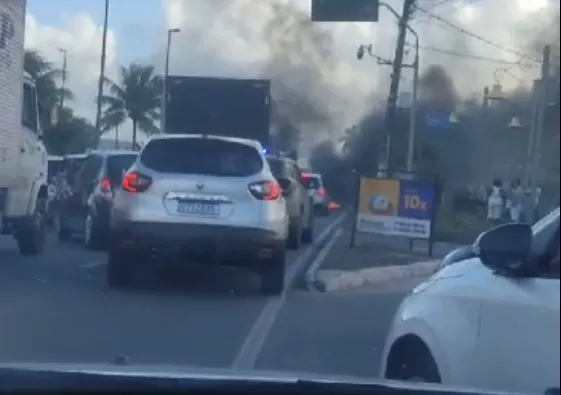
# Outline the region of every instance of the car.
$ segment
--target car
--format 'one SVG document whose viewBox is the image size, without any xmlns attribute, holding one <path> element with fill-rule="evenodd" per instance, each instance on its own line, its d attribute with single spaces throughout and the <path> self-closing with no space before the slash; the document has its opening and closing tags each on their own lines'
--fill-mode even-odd
<svg viewBox="0 0 561 395">
<path fill-rule="evenodd" d="M 271 154 L 267 154 L 266 157 L 273 174 L 281 187 L 283 196 L 286 201 L 289 218 L 289 235 L 287 241 L 287 249 L 296 250 L 303 244 L 308 244 L 313 242 L 314 234 L 314 223 L 313 202 L 306 188 L 306 184 L 301 170 L 296 161 L 290 158 Z"/>
<path fill-rule="evenodd" d="M 314 212 L 320 214 L 318 215 L 327 216 L 329 213 L 329 208 L 330 200 L 326 189 L 323 184 L 322 179 L 320 174 L 309 172 L 304 172 L 303 177 L 304 183 L 313 202 L 313 208 Z"/>
<path fill-rule="evenodd" d="M 142 267 L 164 268 L 168 265 L 182 268 L 192 263 L 235 266 L 257 272 L 261 279 L 261 292 L 268 294 L 279 294 L 284 290 L 286 240 L 288 236 L 288 219 L 285 200 L 264 156 L 261 144 L 255 140 L 239 138 L 198 134 L 175 134 L 153 136 L 143 148 L 137 160 L 124 177 L 121 188 L 116 194 L 111 214 L 111 241 L 108 253 L 107 280 L 110 287 L 121 288 L 131 285 L 135 277 L 142 274 Z"/>
<path fill-rule="evenodd" d="M 434 382 L 455 386 L 503 391 L 510 393 L 543 393 L 548 388 L 559 388 L 560 380 L 560 299 L 559 258 L 560 212 L 558 207 L 531 227 L 525 224 L 507 224 L 496 227 L 480 235 L 472 248 L 450 254 L 447 262 L 428 280 L 417 287 L 402 302 L 396 313 L 388 334 L 382 357 L 381 376 L 386 379 Z"/>
<path fill-rule="evenodd" d="M 120 188 L 123 176 L 126 171 L 134 162 L 138 154 L 134 151 L 122 150 L 109 150 L 107 151 L 91 151 L 86 157 L 82 165 L 75 173 L 70 186 L 72 194 L 61 206 L 58 216 L 58 232 L 59 240 L 64 241 L 68 240 L 75 234 L 82 235 L 84 244 L 88 249 L 101 249 L 106 247 L 108 239 L 109 217 L 115 191 Z"/>
</svg>

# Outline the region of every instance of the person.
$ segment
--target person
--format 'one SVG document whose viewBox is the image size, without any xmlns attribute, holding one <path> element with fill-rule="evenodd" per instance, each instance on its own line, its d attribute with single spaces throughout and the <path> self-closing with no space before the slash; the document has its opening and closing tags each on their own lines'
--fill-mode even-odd
<svg viewBox="0 0 561 395">
<path fill-rule="evenodd" d="M 487 203 L 488 207 L 488 211 L 487 218 L 493 221 L 499 221 L 503 218 L 504 202 L 504 195 L 502 187 L 502 180 L 497 178 L 493 182 L 491 191 L 489 195 Z"/>
<path fill-rule="evenodd" d="M 510 202 L 510 220 L 513 222 L 519 223 L 523 221 L 523 207 L 525 196 L 524 191 L 522 187 L 522 183 L 520 179 L 516 177 L 513 181 L 511 185 Z"/>
</svg>

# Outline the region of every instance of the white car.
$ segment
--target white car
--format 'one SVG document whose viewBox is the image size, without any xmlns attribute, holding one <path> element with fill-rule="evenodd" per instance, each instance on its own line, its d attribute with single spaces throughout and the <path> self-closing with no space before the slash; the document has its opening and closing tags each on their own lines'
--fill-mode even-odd
<svg viewBox="0 0 561 395">
<path fill-rule="evenodd" d="M 107 280 L 111 286 L 120 288 L 129 284 L 132 277 L 150 266 L 155 270 L 172 264 L 181 266 L 192 263 L 236 265 L 257 272 L 262 280 L 262 291 L 270 295 L 283 292 L 285 272 L 285 246 L 288 235 L 289 223 L 285 201 L 280 187 L 272 173 L 259 142 L 247 139 L 202 135 L 167 134 L 152 137 L 141 151 L 136 161 L 124 176 L 121 187 L 114 195 L 110 221 L 111 237 L 109 243 Z"/>
<path fill-rule="evenodd" d="M 423 381 L 488 390 L 529 393 L 542 393 L 548 388 L 560 388 L 560 290 L 558 261 L 560 212 L 558 208 L 531 227 L 519 224 L 502 225 L 482 234 L 474 245 L 472 258 L 467 250 L 455 255 L 456 259 L 444 259 L 445 265 L 427 281 L 420 285 L 401 303 L 389 331 L 382 357 L 381 376 L 386 379 Z"/>
</svg>

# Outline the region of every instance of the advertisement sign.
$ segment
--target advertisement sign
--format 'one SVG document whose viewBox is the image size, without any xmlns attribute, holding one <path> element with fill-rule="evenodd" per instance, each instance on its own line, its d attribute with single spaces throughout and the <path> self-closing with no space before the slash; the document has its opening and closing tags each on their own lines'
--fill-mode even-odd
<svg viewBox="0 0 561 395">
<path fill-rule="evenodd" d="M 417 239 L 429 239 L 431 234 L 431 224 L 433 217 L 433 207 L 435 195 L 434 186 L 426 181 L 416 180 L 404 180 L 361 178 L 357 224 L 357 231 L 398 236 Z"/>
</svg>

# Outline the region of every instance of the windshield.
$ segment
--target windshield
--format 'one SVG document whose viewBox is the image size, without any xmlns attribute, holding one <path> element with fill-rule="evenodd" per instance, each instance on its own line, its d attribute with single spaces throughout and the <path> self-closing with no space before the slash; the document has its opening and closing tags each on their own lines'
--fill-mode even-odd
<svg viewBox="0 0 561 395">
<path fill-rule="evenodd" d="M 107 165 L 108 175 L 113 184 L 117 184 L 120 183 L 124 174 L 133 164 L 137 158 L 137 154 L 129 154 L 127 155 L 112 155 L 108 157 L 107 161 Z"/>
<path fill-rule="evenodd" d="M 468 390 L 537 394 L 560 386 L 560 361 L 559 210 L 561 183 L 560 81 L 561 77 L 561 0 L 89 0 L 0 0 L 0 363 L 59 363 L 80 369 L 92 363 L 111 364 L 134 372 L 140 366 L 158 370 L 204 368 L 258 377 L 263 369 L 277 376 L 315 374 L 323 377 L 430 383 Z M 474 243 L 483 232 L 511 224 L 534 233 L 529 252 L 522 242 L 496 247 L 497 268 L 474 257 Z M 58 165 L 47 159 L 64 158 L 70 166 L 53 178 Z M 455 250 L 458 261 L 441 269 L 441 260 Z"/>
</svg>

